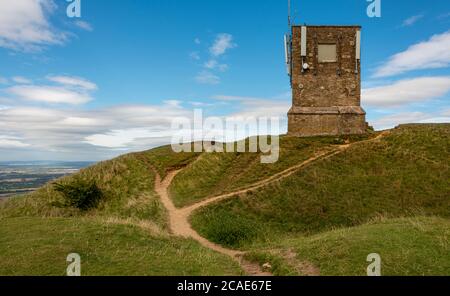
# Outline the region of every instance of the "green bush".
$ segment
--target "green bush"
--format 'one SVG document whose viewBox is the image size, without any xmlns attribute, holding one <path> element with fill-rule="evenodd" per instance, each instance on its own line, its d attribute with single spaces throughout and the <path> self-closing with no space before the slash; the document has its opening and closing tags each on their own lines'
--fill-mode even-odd
<svg viewBox="0 0 450 296">
<path fill-rule="evenodd" d="M 332 144 L 337 145 L 341 145 L 345 144 L 346 141 L 342 138 L 335 138 L 334 140 L 333 138 Z"/>
<path fill-rule="evenodd" d="M 102 192 L 97 185 L 95 181 L 82 179 L 81 177 L 76 177 L 69 184 L 55 183 L 54 186 L 55 190 L 63 195 L 65 199 L 64 206 L 74 207 L 84 211 L 97 207 L 102 197 Z"/>
<path fill-rule="evenodd" d="M 204 230 L 206 234 L 213 242 L 229 247 L 234 248 L 238 248 L 242 246 L 242 243 L 253 239 L 258 236 L 258 227 L 252 220 L 248 219 L 227 219 L 227 215 L 225 214 L 218 219 L 208 220 L 208 227 Z M 199 221 L 193 221 L 194 223 Z"/>
</svg>

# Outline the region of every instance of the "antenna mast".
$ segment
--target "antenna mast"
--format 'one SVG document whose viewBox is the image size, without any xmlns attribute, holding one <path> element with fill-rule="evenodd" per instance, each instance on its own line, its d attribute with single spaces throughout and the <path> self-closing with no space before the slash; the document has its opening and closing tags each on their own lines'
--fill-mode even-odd
<svg viewBox="0 0 450 296">
<path fill-rule="evenodd" d="M 288 27 L 290 31 L 291 28 L 291 0 L 288 0 Z"/>
<path fill-rule="evenodd" d="M 285 59 L 287 70 L 287 72 L 290 77 L 291 81 L 291 86 L 292 84 L 292 75 L 291 77 L 292 69 L 292 56 L 291 58 L 292 52 L 292 40 L 291 29 L 292 31 L 291 24 L 291 0 L 288 0 L 288 33 L 284 35 L 285 55 Z"/>
</svg>

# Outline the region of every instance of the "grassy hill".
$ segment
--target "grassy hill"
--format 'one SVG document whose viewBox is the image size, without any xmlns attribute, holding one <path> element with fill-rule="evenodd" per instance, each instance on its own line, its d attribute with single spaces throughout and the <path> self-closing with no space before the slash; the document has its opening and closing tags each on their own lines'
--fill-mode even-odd
<svg viewBox="0 0 450 296">
<path fill-rule="evenodd" d="M 248 251 L 247 258 L 262 263 L 272 263 L 272 273 L 282 275 L 307 274 L 340 275 L 363 275 L 367 266 L 366 257 L 369 253 L 379 253 L 383 260 L 383 275 L 414 275 L 449 274 L 450 208 L 450 124 L 436 125 L 408 125 L 395 129 L 379 140 L 363 141 L 374 138 L 376 134 L 358 137 L 281 138 L 280 160 L 274 164 L 260 164 L 260 153 L 173 153 L 170 146 L 126 155 L 97 164 L 76 174 L 46 185 L 37 192 L 0 203 L 0 253 L 5 260 L 0 260 L 0 275 L 61 275 L 65 273 L 67 253 L 78 252 L 82 257 L 82 272 L 86 275 L 208 275 L 243 274 L 240 266 L 231 258 L 212 251 L 193 240 L 175 237 L 169 233 L 168 214 L 154 188 L 157 173 L 163 177 L 170 171 L 183 168 L 170 185 L 169 190 L 176 207 L 184 207 L 215 196 L 251 186 L 322 153 L 331 153 L 344 143 L 353 143 L 349 148 L 331 157 L 315 161 L 285 178 L 254 191 L 201 208 L 191 218 L 192 226 L 205 238 L 222 246 Z M 99 202 L 86 210 L 65 204 L 67 197 L 57 189 L 59 184 L 67 187 L 92 182 L 101 194 Z"/>
<path fill-rule="evenodd" d="M 195 159 L 198 155 L 187 153 L 173 153 L 169 145 L 144 152 L 128 154 L 111 160 L 102 162 L 81 171 L 75 175 L 69 176 L 48 184 L 34 193 L 21 197 L 12 199 L 1 206 L 0 217 L 40 216 L 49 217 L 62 217 L 85 216 L 124 219 L 128 219 L 136 221 L 144 220 L 148 222 L 152 222 L 158 227 L 163 228 L 167 227 L 165 213 L 158 196 L 154 191 L 154 183 L 156 171 L 163 177 L 168 171 L 184 166 Z M 59 206 L 63 198 L 61 194 L 55 190 L 55 183 L 68 184 L 74 183 L 77 178 L 83 180 L 93 180 L 99 187 L 103 195 L 99 205 L 93 209 L 85 212 L 69 207 Z"/>
<path fill-rule="evenodd" d="M 172 237 L 166 234 L 154 233 L 149 229 L 131 225 L 123 225 L 115 223 L 106 223 L 84 218 L 32 218 L 14 218 L 1 220 L 0 235 L 0 253 L 2 257 L 0 264 L 0 275 L 41 275 L 64 276 L 67 268 L 66 256 L 71 253 L 78 253 L 81 257 L 81 271 L 83 276 L 100 275 L 120 276 L 194 275 L 240 275 L 241 271 L 237 263 L 224 255 L 220 255 L 202 247 L 196 241 Z"/>
<path fill-rule="evenodd" d="M 450 220 L 440 218 L 412 217 L 414 218 L 390 219 L 378 219 L 366 224 L 355 227 L 338 229 L 306 237 L 294 237 L 278 241 L 271 244 L 269 250 L 267 245 L 261 247 L 261 249 L 253 252 L 248 256 L 262 263 L 269 262 L 274 266 L 273 272 L 277 275 L 345 275 L 364 276 L 369 263 L 366 261 L 368 254 L 377 253 L 381 256 L 382 264 L 382 274 L 386 276 L 450 275 Z"/>
<path fill-rule="evenodd" d="M 229 200 L 200 210 L 192 219 L 193 226 L 204 236 L 214 242 L 228 246 L 250 248 L 254 242 L 270 241 L 281 236 L 308 235 L 330 230 L 336 228 L 360 225 L 376 217 L 397 217 L 423 215 L 450 218 L 450 161 L 450 125 L 410 125 L 396 129 L 379 141 L 358 143 L 344 152 L 326 160 L 316 162 L 279 182 L 242 197 Z"/>
<path fill-rule="evenodd" d="M 232 192 L 238 189 L 246 187 L 280 172 L 286 169 L 304 161 L 318 153 L 332 151 L 333 147 L 339 144 L 348 143 L 367 139 L 375 135 L 366 135 L 362 136 L 334 137 L 301 138 L 293 137 L 280 137 L 280 153 L 279 160 L 272 164 L 261 164 L 261 153 L 205 153 L 200 156 L 199 159 L 187 167 L 180 173 L 176 177 L 170 188 L 170 193 L 177 207 L 182 207 L 188 205 L 211 196 Z M 245 144 L 248 146 L 248 139 Z"/>
<path fill-rule="evenodd" d="M 154 190 L 155 169 L 161 174 L 184 165 L 195 159 L 196 155 L 190 154 L 174 154 L 169 147 L 162 147 L 154 150 L 122 156 L 112 160 L 103 162 L 83 170 L 78 174 L 60 179 L 57 183 L 72 184 L 76 179 L 95 180 L 103 194 L 99 206 L 84 212 L 75 208 L 63 206 L 61 202 L 64 198 L 55 189 L 54 182 L 46 185 L 35 193 L 12 199 L 0 204 L 0 275 L 64 275 L 67 267 L 66 257 L 70 253 L 80 253 L 82 260 L 82 275 L 239 275 L 243 273 L 237 263 L 228 257 L 206 249 L 193 240 L 172 237 L 168 232 L 166 212 Z"/>
</svg>

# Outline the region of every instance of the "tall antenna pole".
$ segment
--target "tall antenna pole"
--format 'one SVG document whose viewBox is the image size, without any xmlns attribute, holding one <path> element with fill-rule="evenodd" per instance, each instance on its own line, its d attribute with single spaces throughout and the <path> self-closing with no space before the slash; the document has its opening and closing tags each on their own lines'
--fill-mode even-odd
<svg viewBox="0 0 450 296">
<path fill-rule="evenodd" d="M 290 31 L 291 28 L 291 0 L 288 0 L 288 27 Z"/>
</svg>

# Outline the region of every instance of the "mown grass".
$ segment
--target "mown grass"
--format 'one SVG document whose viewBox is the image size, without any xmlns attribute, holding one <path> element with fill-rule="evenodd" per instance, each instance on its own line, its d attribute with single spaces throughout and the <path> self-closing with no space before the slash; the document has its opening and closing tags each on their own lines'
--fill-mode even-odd
<svg viewBox="0 0 450 296">
<path fill-rule="evenodd" d="M 197 161 L 193 162 L 176 176 L 169 189 L 176 206 L 181 207 L 194 203 L 205 198 L 231 192 L 246 187 L 271 176 L 304 161 L 318 153 L 332 150 L 334 145 L 366 139 L 372 135 L 364 136 L 332 137 L 303 138 L 291 137 L 284 136 L 280 138 L 280 153 L 279 160 L 272 164 L 262 164 L 261 159 L 262 153 L 204 153 L 199 157 Z M 248 139 L 246 142 L 248 148 Z"/>
<path fill-rule="evenodd" d="M 338 229 L 329 232 L 325 232 L 309 237 L 292 238 L 279 241 L 272 245 L 270 250 L 256 251 L 251 252 L 248 257 L 261 263 L 272 263 L 274 275 L 306 275 L 305 265 L 314 265 L 321 275 L 348 275 L 363 276 L 367 275 L 367 268 L 370 263 L 366 261 L 369 254 L 376 253 L 381 256 L 381 271 L 384 276 L 413 276 L 450 275 L 450 220 L 446 219 L 429 217 L 418 217 L 416 218 L 408 218 L 376 221 L 358 227 Z"/>
<path fill-rule="evenodd" d="M 450 124 L 441 125 L 417 125 L 403 126 L 379 141 L 356 144 L 343 153 L 326 160 L 316 162 L 284 180 L 253 193 L 204 208 L 194 215 L 191 220 L 195 229 L 204 236 L 217 243 L 236 248 L 250 248 L 252 244 L 260 242 L 269 242 L 280 237 L 302 234 L 309 235 L 336 228 L 360 225 L 378 216 L 395 217 L 426 215 L 450 218 L 450 168 Z"/>
<path fill-rule="evenodd" d="M 240 275 L 241 271 L 237 263 L 228 257 L 209 250 L 202 247 L 195 241 L 155 234 L 135 226 L 102 223 L 84 218 L 14 218 L 0 219 L 0 276 L 18 275 L 61 276 L 65 275 L 68 264 L 66 260 L 69 253 L 78 253 L 81 257 L 81 269 L 82 275 L 87 276 L 109 275 L 116 276 L 122 275 L 126 276 L 187 275 Z"/>
</svg>

